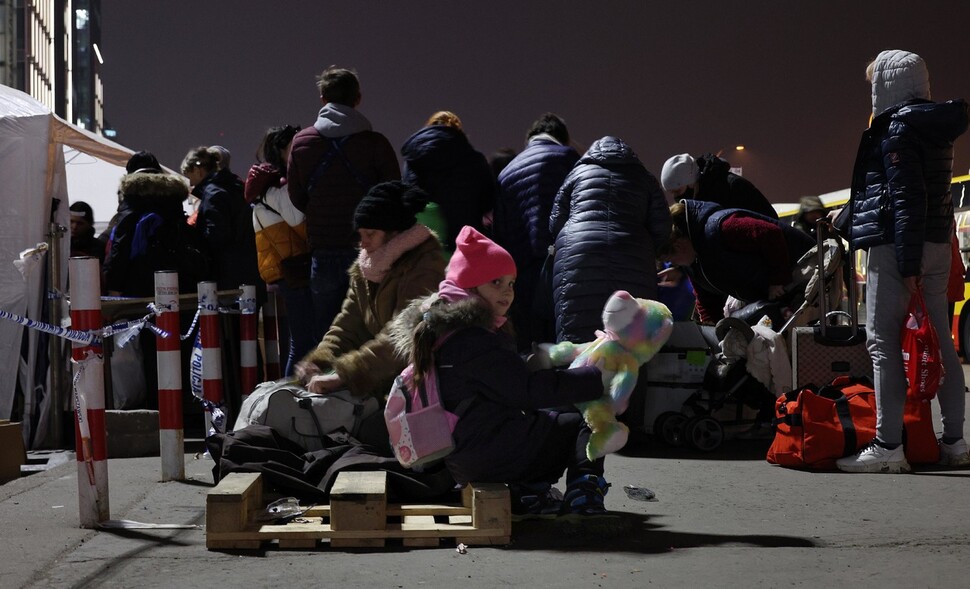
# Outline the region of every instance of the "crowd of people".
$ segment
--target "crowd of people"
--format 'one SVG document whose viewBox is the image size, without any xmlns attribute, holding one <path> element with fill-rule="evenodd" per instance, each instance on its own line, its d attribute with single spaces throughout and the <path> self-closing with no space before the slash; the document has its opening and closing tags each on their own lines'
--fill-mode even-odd
<svg viewBox="0 0 970 589">
<path fill-rule="evenodd" d="M 446 409 L 463 408 L 454 433 L 457 449 L 443 461 L 456 481 L 509 482 L 518 513 L 602 513 L 607 489 L 603 459 L 590 461 L 581 450 L 590 432 L 577 412 L 543 409 L 596 399 L 603 391 L 598 367 L 529 370 L 525 359 L 537 343 L 594 340 L 604 302 L 617 289 L 682 308 L 685 292 L 697 321 L 714 322 L 725 316 L 727 299 L 745 303 L 790 298 L 794 264 L 814 245 L 814 221 L 830 213 L 817 198 L 805 198 L 795 227 L 781 220 L 764 194 L 715 154 L 675 154 L 663 164 L 658 180 L 624 139 L 604 135 L 580 155 L 561 116 L 545 112 L 527 129 L 523 151 L 505 149 L 490 160 L 472 146 L 460 118 L 450 111 L 437 111 L 401 147 L 403 174 L 391 143 L 363 116 L 358 76 L 351 70 L 330 66 L 316 80 L 322 106 L 314 123 L 305 129 L 287 124 L 267 131 L 245 181 L 230 171 L 228 153 L 217 146 L 191 149 L 180 166 L 200 204 L 193 219 L 180 212 L 188 188 L 162 170 L 150 153 L 135 154 L 119 191 L 119 213 L 108 232 L 104 272 L 106 292 L 128 296 L 150 295 L 150 272 L 164 268 L 179 270 L 185 290 L 201 275 L 227 289 L 251 283 L 276 290 L 286 305 L 290 336 L 285 371 L 312 391 L 323 394 L 342 389 L 383 399 L 393 380 L 410 361 L 420 371 L 442 366 L 439 383 Z M 953 140 L 967 128 L 966 102 L 931 103 L 925 64 L 914 53 L 882 52 L 869 68 L 874 117 L 862 140 L 854 172 L 846 235 L 854 248 L 868 249 L 868 332 L 878 403 L 878 436 L 871 446 L 838 464 L 847 471 L 908 470 L 899 447 L 905 382 L 899 353 L 899 330 L 910 293 L 922 287 L 937 331 L 945 334 L 953 208 L 948 190 Z M 947 380 L 940 393 L 944 430 L 941 447 L 946 464 L 970 464 L 963 436 L 963 378 L 953 347 L 944 344 Z M 79 223 L 77 248 L 91 246 L 90 210 L 71 208 Z M 175 225 L 173 243 L 156 247 L 154 236 Z M 566 472 L 566 497 L 557 498 L 550 487 Z M 182 250 L 192 248 L 205 263 L 189 267 Z"/>
</svg>

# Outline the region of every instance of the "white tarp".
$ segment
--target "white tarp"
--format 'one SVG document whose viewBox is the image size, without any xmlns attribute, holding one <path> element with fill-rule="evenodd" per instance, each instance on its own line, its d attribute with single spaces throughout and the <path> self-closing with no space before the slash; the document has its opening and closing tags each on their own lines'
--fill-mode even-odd
<svg viewBox="0 0 970 589">
<path fill-rule="evenodd" d="M 12 263 L 22 251 L 49 240 L 49 227 L 52 220 L 63 227 L 69 226 L 69 196 L 65 165 L 65 151 L 105 162 L 122 170 L 132 150 L 75 127 L 51 113 L 49 109 L 25 93 L 0 84 L 0 178 L 4 178 L 0 185 L 0 310 L 39 320 L 44 296 L 45 272 L 40 265 L 25 278 Z M 0 419 L 10 417 L 13 410 L 18 376 L 24 393 L 24 417 L 25 437 L 29 440 L 41 439 L 45 436 L 49 410 L 48 375 L 35 375 L 37 362 L 46 362 L 47 349 L 37 349 L 38 332 L 29 330 L 26 360 L 22 359 L 23 327 L 11 321 L 0 320 Z M 79 184 L 90 189 L 89 194 L 107 193 L 116 205 L 117 180 L 109 180 L 102 186 Z M 66 235 L 60 242 L 60 258 L 63 262 L 60 283 L 66 286 L 69 248 L 69 240 Z M 52 218 L 54 201 L 60 202 Z"/>
</svg>

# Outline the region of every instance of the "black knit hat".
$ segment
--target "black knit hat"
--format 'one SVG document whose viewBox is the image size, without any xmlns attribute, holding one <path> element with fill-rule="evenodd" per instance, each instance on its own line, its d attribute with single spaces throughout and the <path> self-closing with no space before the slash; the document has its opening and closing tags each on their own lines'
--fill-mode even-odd
<svg viewBox="0 0 970 589">
<path fill-rule="evenodd" d="M 417 214 L 423 211 L 429 200 L 428 194 L 418 187 L 397 181 L 380 183 L 371 188 L 357 206 L 354 217 L 354 229 L 376 229 L 386 231 L 403 231 L 415 225 Z"/>
<path fill-rule="evenodd" d="M 161 166 L 154 154 L 147 151 L 138 151 L 131 156 L 126 165 L 126 172 L 130 174 L 137 171 L 146 172 L 162 172 Z"/>
</svg>

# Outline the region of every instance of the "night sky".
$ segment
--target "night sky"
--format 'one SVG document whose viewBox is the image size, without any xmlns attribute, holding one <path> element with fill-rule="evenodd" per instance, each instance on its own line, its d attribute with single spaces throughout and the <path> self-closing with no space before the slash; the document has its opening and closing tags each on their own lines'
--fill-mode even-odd
<svg viewBox="0 0 970 589">
<path fill-rule="evenodd" d="M 102 55 L 106 119 L 118 132 L 116 140 L 133 149 L 152 149 L 164 164 L 176 169 L 190 147 L 220 143 L 232 151 L 232 169 L 244 176 L 265 129 L 278 124 L 312 125 L 320 105 L 314 76 L 331 64 L 357 69 L 364 95 L 360 109 L 397 149 L 435 110 L 452 110 L 460 116 L 472 143 L 487 156 L 500 147 L 522 148 L 526 128 L 541 112 L 554 111 L 565 119 L 580 153 L 600 136 L 616 135 L 628 142 L 655 176 L 668 156 L 686 151 L 697 155 L 744 143 L 746 151 L 725 153 L 775 203 L 847 188 L 859 137 L 871 110 L 870 90 L 864 79 L 865 66 L 881 49 L 900 48 L 920 53 L 929 66 L 933 99 L 970 98 L 970 2 L 833 0 L 678 1 L 661 8 L 660 2 L 610 1 L 370 2 L 217 0 L 157 2 L 102 0 Z M 970 141 L 964 136 L 956 144 L 955 174 L 966 174 L 970 165 Z"/>
</svg>

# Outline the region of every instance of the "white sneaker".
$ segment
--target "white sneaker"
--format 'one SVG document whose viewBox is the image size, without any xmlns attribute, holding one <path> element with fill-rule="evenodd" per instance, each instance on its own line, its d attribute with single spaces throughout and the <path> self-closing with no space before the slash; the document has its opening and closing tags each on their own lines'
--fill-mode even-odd
<svg viewBox="0 0 970 589">
<path fill-rule="evenodd" d="M 968 446 L 963 438 L 952 444 L 946 444 L 941 439 L 939 444 L 940 450 L 940 459 L 938 464 L 946 466 L 965 466 L 970 465 L 970 453 L 968 453 Z"/>
<path fill-rule="evenodd" d="M 882 447 L 874 441 L 861 450 L 857 454 L 836 460 L 836 467 L 843 472 L 896 473 L 904 473 L 911 472 L 911 468 L 905 457 L 904 450 L 902 444 L 892 450 Z"/>
</svg>

